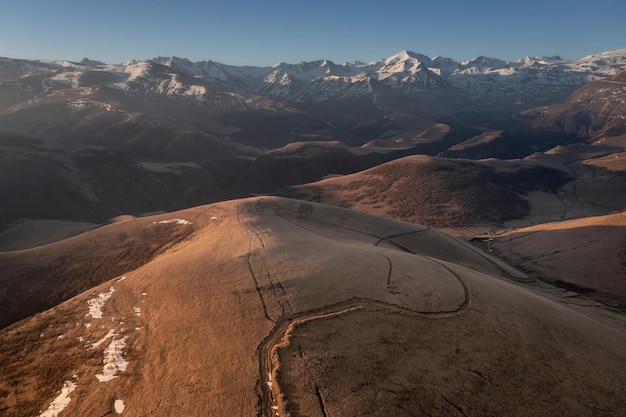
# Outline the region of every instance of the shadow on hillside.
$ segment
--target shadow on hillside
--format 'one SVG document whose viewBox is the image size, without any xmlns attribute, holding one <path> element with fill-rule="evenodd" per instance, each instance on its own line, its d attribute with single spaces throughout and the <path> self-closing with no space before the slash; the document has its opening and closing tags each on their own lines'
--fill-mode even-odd
<svg viewBox="0 0 626 417">
<path fill-rule="evenodd" d="M 164 251 L 185 239 L 193 230 L 193 226 L 183 226 L 172 224 L 148 224 L 144 221 L 135 221 L 93 230 L 89 233 L 64 241 L 28 250 L 12 252 L 0 252 L 0 324 L 0 328 L 4 327 L 38 312 L 48 309 L 112 278 L 139 268 Z"/>
<path fill-rule="evenodd" d="M 619 214 L 611 217 L 615 219 L 615 225 L 588 225 L 592 220 L 580 220 L 581 225 L 576 227 L 575 221 L 568 221 L 571 227 L 560 230 L 546 230 L 527 232 L 521 231 L 496 240 L 493 244 L 493 249 L 510 264 L 541 280 L 581 295 L 585 295 L 610 306 L 626 310 L 626 215 Z"/>
</svg>

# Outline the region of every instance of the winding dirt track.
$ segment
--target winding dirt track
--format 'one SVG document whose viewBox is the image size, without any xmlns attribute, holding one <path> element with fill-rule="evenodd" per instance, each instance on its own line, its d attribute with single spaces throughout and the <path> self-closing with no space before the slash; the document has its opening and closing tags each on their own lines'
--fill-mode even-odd
<svg viewBox="0 0 626 417">
<path fill-rule="evenodd" d="M 443 267 L 459 282 L 464 292 L 464 301 L 452 310 L 432 311 L 421 311 L 374 299 L 355 297 L 330 305 L 326 305 L 306 311 L 294 312 L 292 308 L 284 308 L 288 301 L 284 288 L 281 293 L 282 286 L 277 277 L 271 278 L 267 271 L 267 278 L 271 284 L 271 292 L 262 286 L 252 259 L 252 251 L 254 247 L 254 240 L 258 241 L 257 249 L 264 249 L 265 245 L 260 233 L 247 223 L 242 212 L 237 211 L 238 220 L 250 238 L 248 259 L 248 266 L 267 318 L 276 325 L 256 348 L 259 362 L 260 381 L 257 388 L 259 399 L 258 415 L 274 416 L 283 415 L 282 397 L 279 384 L 275 379 L 276 371 L 280 365 L 277 351 L 287 340 L 290 332 L 298 325 L 314 320 L 328 318 L 360 311 L 379 311 L 424 317 L 439 318 L 452 316 L 458 314 L 468 307 L 470 300 L 469 290 L 464 280 L 444 263 L 431 257 L 424 258 Z M 414 253 L 407 249 L 391 241 L 395 238 L 407 237 L 422 233 L 429 229 L 380 237 L 360 230 L 333 224 L 324 224 L 324 226 L 339 227 L 379 239 L 373 244 L 377 246 L 384 242 L 388 242 L 408 253 Z M 341 240 L 321 233 L 294 220 L 281 215 L 277 209 L 272 210 L 281 219 L 306 230 L 329 239 Z M 268 312 L 268 303 L 275 301 L 265 299 L 271 293 L 280 307 L 281 315 L 275 318 Z M 388 263 L 388 271 L 384 279 L 389 289 L 392 280 L 393 262 L 389 257 L 385 256 Z"/>
</svg>

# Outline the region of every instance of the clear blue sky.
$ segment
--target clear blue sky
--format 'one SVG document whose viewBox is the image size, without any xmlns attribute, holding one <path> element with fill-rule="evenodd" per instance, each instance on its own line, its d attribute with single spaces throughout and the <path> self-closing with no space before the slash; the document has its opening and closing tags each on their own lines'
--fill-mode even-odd
<svg viewBox="0 0 626 417">
<path fill-rule="evenodd" d="M 15 58 L 80 60 L 85 57 L 111 63 L 162 56 L 186 57 L 194 61 L 211 60 L 234 65 L 272 65 L 282 62 L 294 63 L 324 58 L 340 63 L 357 60 L 368 62 L 393 55 L 404 48 L 433 57 L 439 55 L 463 61 L 481 55 L 510 60 L 531 56 L 558 54 L 565 58 L 576 58 L 607 50 L 626 48 L 626 0 L 567 1 L 533 0 L 510 2 L 503 1 L 411 0 L 344 1 L 340 0 L 191 1 L 133 0 L 1 0 L 0 5 L 0 56 Z"/>
</svg>

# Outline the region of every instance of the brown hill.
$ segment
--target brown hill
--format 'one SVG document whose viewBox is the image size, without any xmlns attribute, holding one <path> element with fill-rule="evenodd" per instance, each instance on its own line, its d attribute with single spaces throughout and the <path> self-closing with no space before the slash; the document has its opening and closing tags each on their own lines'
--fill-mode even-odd
<svg viewBox="0 0 626 417">
<path fill-rule="evenodd" d="M 142 155 L 142 140 L 131 140 L 136 149 L 134 156 L 116 153 L 99 146 L 41 140 L 0 132 L 0 226 L 12 223 L 22 218 L 41 219 L 52 219 L 99 223 L 113 217 L 125 214 L 140 215 L 148 212 L 169 211 L 272 191 L 290 185 L 315 181 L 327 175 L 352 173 L 373 166 L 394 157 L 371 152 L 356 153 L 343 145 L 327 146 L 319 144 L 305 145 L 293 152 L 284 151 L 265 154 L 256 159 L 243 156 L 225 156 L 218 153 L 204 154 L 190 145 L 179 144 L 189 154 L 172 159 L 155 157 L 148 149 Z M 167 147 L 162 148 L 156 135 L 150 145 L 173 157 L 175 152 Z"/>
<path fill-rule="evenodd" d="M 498 415 L 525 416 L 530 415 L 609 416 L 619 413 L 626 388 L 622 376 L 626 370 L 626 338 L 623 323 L 577 309 L 508 281 L 504 276 L 524 277 L 498 261 L 457 240 L 420 226 L 316 204 L 276 198 L 259 198 L 214 204 L 167 215 L 118 223 L 99 230 L 103 243 L 120 231 L 160 230 L 191 234 L 140 267 L 136 267 L 45 312 L 14 324 L 0 332 L 0 408 L 5 416 L 44 415 L 281 415 L 393 415 L 397 416 Z M 80 266 L 86 252 L 107 252 L 105 247 L 83 247 L 69 258 Z"/>
<path fill-rule="evenodd" d="M 626 132 L 626 124 L 624 120 L 624 113 L 626 109 L 626 72 L 621 74 L 589 83 L 575 91 L 565 100 L 556 104 L 524 110 L 518 114 L 506 115 L 499 117 L 492 116 L 482 129 L 440 152 L 438 156 L 473 159 L 498 158 L 502 159 L 523 158 L 537 151 L 545 151 L 556 146 L 586 143 L 596 141 L 606 144 L 614 144 L 616 139 L 623 146 L 623 136 Z M 451 119 L 448 123 L 456 125 Z M 479 127 L 476 122 L 470 124 Z"/>
<path fill-rule="evenodd" d="M 529 213 L 530 205 L 524 196 L 533 191 L 555 191 L 571 178 L 565 171 L 537 161 L 501 161 L 493 160 L 473 161 L 421 156 L 411 156 L 380 165 L 371 169 L 347 176 L 326 179 L 315 183 L 292 187 L 278 192 L 283 195 L 331 204 L 436 227 L 455 227 L 479 224 L 500 224 L 508 220 L 523 218 Z"/>
<path fill-rule="evenodd" d="M 504 233 L 511 235 L 518 232 L 525 236 L 525 227 L 559 221 L 618 213 L 626 208 L 626 156 L 616 140 L 610 146 L 601 141 L 594 144 L 559 146 L 544 153 L 536 153 L 523 160 L 490 160 L 471 161 L 417 156 L 400 159 L 356 174 L 329 179 L 283 190 L 282 194 L 359 210 L 440 228 L 452 234 L 477 241 Z M 621 283 L 626 277 L 626 273 L 611 261 L 605 264 L 613 269 L 579 274 L 577 264 L 569 262 L 570 258 L 561 252 L 553 253 L 550 244 L 542 245 L 529 238 L 527 245 L 514 245 L 501 251 L 509 263 L 531 272 L 534 277 L 546 282 L 579 289 L 591 298 L 615 306 L 621 306 L 626 292 Z M 585 265 L 594 265 L 589 260 L 600 254 L 593 247 L 584 246 L 571 253 Z M 623 239 L 601 239 L 606 254 L 621 254 L 623 250 Z M 611 229 L 610 234 L 620 235 L 622 227 L 610 226 L 602 229 Z M 600 230 L 596 228 L 579 229 L 574 222 L 562 224 L 571 226 L 576 230 Z M 568 264 L 572 266 L 559 270 L 559 263 Z M 499 241 L 498 245 L 503 247 L 509 244 Z M 601 240 L 599 233 L 593 239 Z"/>
<path fill-rule="evenodd" d="M 92 231 L 63 241 L 29 249 L 9 252 L 0 252 L 0 303 L 3 307 L 0 317 L 0 328 L 40 311 L 51 308 L 63 301 L 106 280 L 141 266 L 156 256 L 187 237 L 192 232 L 193 227 L 167 224 L 149 227 L 155 219 L 137 219 L 137 220 L 101 227 Z M 23 237 L 29 235 L 26 229 Z M 28 239 L 18 238 L 26 243 Z"/>
<path fill-rule="evenodd" d="M 626 211 L 617 214 L 555 222 L 512 230 L 496 236 L 491 247 L 507 261 L 523 269 L 530 274 L 579 294 L 586 295 L 615 307 L 626 309 Z"/>
</svg>

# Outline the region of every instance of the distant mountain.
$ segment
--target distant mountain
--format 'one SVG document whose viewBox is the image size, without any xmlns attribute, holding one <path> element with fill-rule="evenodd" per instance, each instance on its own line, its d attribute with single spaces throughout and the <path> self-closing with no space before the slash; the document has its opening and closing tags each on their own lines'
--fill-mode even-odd
<svg viewBox="0 0 626 417">
<path fill-rule="evenodd" d="M 79 62 L 0 59 L 0 199 L 0 222 L 11 222 L 21 217 L 73 219 L 99 222 L 118 214 L 177 209 L 318 180 L 326 175 L 352 173 L 401 156 L 417 153 L 470 158 L 496 157 L 505 158 L 523 157 L 535 151 L 583 140 L 569 129 L 544 128 L 554 121 L 531 109 L 538 103 L 560 102 L 583 85 L 577 96 L 581 107 L 593 89 L 621 94 L 620 73 L 626 70 L 626 49 L 594 55 L 577 60 L 563 60 L 558 57 L 526 58 L 511 62 L 485 57 L 459 63 L 449 58 L 427 56 L 407 51 L 371 63 L 353 62 L 339 65 L 327 60 L 262 67 L 231 66 L 211 61 L 193 62 L 179 57 L 161 57 L 112 65 L 86 59 Z M 329 142 L 340 144 L 308 159 L 292 153 L 274 154 L 268 151 L 294 143 L 314 143 Z M 598 126 L 611 115 L 613 121 L 595 130 L 619 130 L 620 102 L 608 113 L 601 101 L 592 100 Z M 513 126 L 508 121 L 513 112 L 528 110 Z M 506 120 L 502 127 L 493 127 L 499 119 Z"/>
<path fill-rule="evenodd" d="M 555 95 L 565 94 L 591 81 L 616 75 L 626 69 L 626 48 L 589 56 L 575 60 L 564 60 L 559 57 L 527 57 L 511 62 L 482 56 L 459 63 L 449 58 L 437 57 L 433 59 L 410 51 L 403 51 L 391 57 L 370 63 L 355 62 L 338 65 L 326 59 L 296 64 L 282 63 L 272 67 L 231 66 L 211 61 L 192 62 L 184 58 L 170 57 L 159 57 L 149 60 L 135 60 L 119 65 L 108 65 L 84 58 L 80 63 L 61 61 L 33 61 L 0 59 L 0 77 L 5 83 L 11 80 L 15 87 L 32 94 L 58 89 L 89 87 L 99 77 L 98 85 L 122 90 L 194 98 L 201 101 L 208 100 L 213 90 L 217 88 L 245 94 L 258 94 L 300 102 L 377 95 L 375 84 L 412 92 L 422 92 L 434 89 L 457 88 L 470 93 L 473 98 L 484 104 L 500 101 L 532 103 L 552 100 Z M 38 90 L 27 84 L 34 76 L 46 80 Z"/>
<path fill-rule="evenodd" d="M 327 60 L 262 67 L 231 66 L 211 61 L 194 62 L 178 57 L 158 57 L 151 60 L 135 60 L 121 65 L 109 65 L 85 59 L 78 63 L 63 61 L 35 61 L 0 58 L 0 122 L 4 131 L 40 138 L 62 138 L 110 146 L 112 137 L 118 142 L 120 136 L 136 137 L 131 132 L 156 129 L 159 136 L 201 135 L 224 153 L 242 153 L 238 144 L 264 149 L 278 147 L 296 141 L 308 140 L 307 135 L 316 134 L 316 140 L 333 140 L 360 145 L 376 138 L 413 134 L 433 124 L 430 119 L 455 112 L 482 109 L 491 111 L 520 110 L 561 100 L 587 83 L 626 71 L 626 49 L 602 53 L 575 60 L 563 60 L 558 57 L 525 58 L 511 62 L 483 57 L 460 63 L 448 58 L 433 58 L 407 51 L 368 64 L 358 62 L 339 65 Z"/>
<path fill-rule="evenodd" d="M 550 101 L 568 94 L 588 82 L 615 74 L 626 69 L 626 49 L 589 56 L 575 60 L 564 60 L 559 57 L 527 57 L 511 62 L 482 56 L 460 63 L 448 58 L 439 57 L 432 59 L 424 55 L 404 50 L 391 57 L 370 63 L 347 63 L 339 66 L 328 60 L 321 60 L 296 64 L 282 63 L 273 67 L 235 67 L 207 61 L 195 63 L 180 58 L 156 58 L 152 61 L 178 70 L 215 85 L 232 88 L 247 93 L 258 93 L 299 102 L 366 96 L 378 96 L 376 86 L 381 85 L 408 92 L 427 92 L 433 90 L 455 88 L 468 93 L 475 102 L 483 105 L 504 104 L 527 105 Z"/>
<path fill-rule="evenodd" d="M 614 137 L 626 133 L 626 71 L 615 76 L 591 82 L 573 93 L 564 103 L 548 107 L 526 110 L 523 115 L 532 120 L 533 126 L 559 131 L 581 137 L 600 138 L 607 136 Z"/>
</svg>

